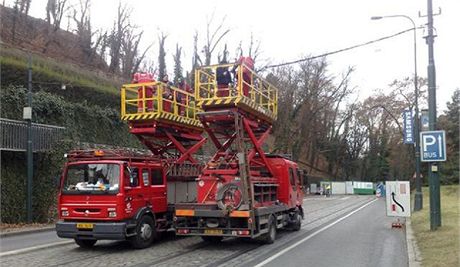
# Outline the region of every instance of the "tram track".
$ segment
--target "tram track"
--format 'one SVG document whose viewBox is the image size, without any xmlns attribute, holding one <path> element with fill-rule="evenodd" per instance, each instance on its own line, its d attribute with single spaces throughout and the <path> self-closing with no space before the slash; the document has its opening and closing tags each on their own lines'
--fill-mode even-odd
<svg viewBox="0 0 460 267">
<path fill-rule="evenodd" d="M 278 237 L 274 244 L 266 246 L 256 241 L 244 241 L 236 239 L 226 239 L 220 244 L 216 245 L 195 239 L 183 238 L 168 238 L 160 241 L 149 248 L 141 251 L 137 250 L 132 251 L 128 244 L 124 242 L 102 244 L 93 248 L 91 251 L 86 250 L 85 253 L 79 248 L 72 249 L 72 258 L 57 260 L 52 263 L 47 263 L 44 261 L 39 264 L 34 266 L 77 266 L 81 264 L 90 264 L 100 262 L 115 255 L 122 258 L 125 253 L 130 253 L 133 257 L 131 261 L 125 263 L 121 262 L 119 263 L 125 266 L 134 266 L 138 267 L 149 266 L 166 266 L 173 265 L 178 262 L 187 263 L 192 266 L 198 265 L 211 267 L 222 266 L 226 266 L 234 260 L 248 258 L 248 261 L 262 254 L 270 254 L 266 251 L 274 251 L 281 248 L 287 244 L 303 238 L 312 232 L 342 215 L 356 209 L 364 203 L 370 202 L 372 199 L 355 198 L 344 201 L 337 199 L 338 203 L 330 203 L 326 204 L 317 202 L 314 209 L 307 211 L 307 218 L 302 224 L 302 229 L 311 228 L 310 229 L 298 232 L 293 232 L 286 230 L 279 230 Z M 39 254 L 50 252 L 56 253 L 55 248 L 41 249 Z M 154 256 L 155 247 L 163 250 L 162 255 Z M 60 246 L 60 253 L 67 251 L 70 245 Z M 167 247 L 174 246 L 174 242 L 181 242 L 177 247 L 170 250 Z M 147 252 L 150 256 L 146 258 L 136 256 Z M 22 257 L 33 256 L 29 253 L 21 253 Z M 5 258 L 14 258 L 14 254 Z"/>
</svg>

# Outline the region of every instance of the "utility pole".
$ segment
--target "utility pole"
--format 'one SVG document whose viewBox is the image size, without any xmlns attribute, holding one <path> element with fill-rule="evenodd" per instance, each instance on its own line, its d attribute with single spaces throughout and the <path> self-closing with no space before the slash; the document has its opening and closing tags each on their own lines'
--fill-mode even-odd
<svg viewBox="0 0 460 267">
<path fill-rule="evenodd" d="M 28 89 L 27 102 L 28 106 L 24 109 L 24 118 L 27 119 L 27 202 L 26 200 L 27 206 L 27 222 L 30 223 L 32 222 L 32 193 L 33 171 L 33 143 L 32 138 L 33 140 L 32 123 L 32 59 L 30 54 L 28 60 Z"/>
<path fill-rule="evenodd" d="M 420 165 L 421 161 L 420 156 L 420 136 L 419 109 L 418 102 L 419 94 L 418 85 L 417 62 L 417 34 L 416 36 L 417 29 L 416 25 L 414 21 L 411 17 L 404 15 L 388 15 L 386 16 L 375 16 L 371 17 L 371 20 L 378 20 L 386 18 L 402 18 L 406 19 L 410 21 L 413 27 L 413 34 L 414 68 L 414 77 L 415 107 L 414 124 L 415 132 L 414 130 L 415 140 L 415 184 L 416 190 L 414 198 L 414 211 L 420 211 L 423 207 L 423 203 L 422 184 L 420 172 Z"/>
<path fill-rule="evenodd" d="M 433 19 L 432 0 L 427 0 L 427 16 L 428 20 L 427 29 L 428 33 L 426 40 L 428 47 L 428 65 L 427 69 L 428 77 L 428 93 L 429 115 L 429 127 L 430 131 L 436 130 L 436 80 L 433 43 L 434 43 L 433 26 Z M 439 164 L 435 162 L 429 162 L 429 174 L 430 196 L 430 229 L 435 230 L 441 226 L 440 195 L 440 183 L 438 171 L 439 171 Z"/>
</svg>

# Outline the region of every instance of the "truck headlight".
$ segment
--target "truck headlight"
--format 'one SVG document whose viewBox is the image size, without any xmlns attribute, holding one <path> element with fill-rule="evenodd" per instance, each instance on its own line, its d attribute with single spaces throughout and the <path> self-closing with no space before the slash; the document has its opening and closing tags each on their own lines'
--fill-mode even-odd
<svg viewBox="0 0 460 267">
<path fill-rule="evenodd" d="M 69 215 L 69 211 L 67 210 L 62 210 L 61 212 L 61 216 L 64 217 L 70 216 Z"/>
</svg>

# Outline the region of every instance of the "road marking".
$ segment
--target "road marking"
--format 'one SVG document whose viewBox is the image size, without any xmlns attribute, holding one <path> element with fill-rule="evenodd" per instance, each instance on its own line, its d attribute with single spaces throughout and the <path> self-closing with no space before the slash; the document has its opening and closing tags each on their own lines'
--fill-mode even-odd
<svg viewBox="0 0 460 267">
<path fill-rule="evenodd" d="M 342 197 L 341 200 L 345 200 L 351 198 L 348 196 L 346 197 Z"/>
<path fill-rule="evenodd" d="M 309 235 L 288 247 L 282 250 L 258 264 L 253 267 L 259 267 L 263 266 L 272 261 L 278 257 L 292 249 L 302 243 L 312 238 L 322 232 L 333 226 L 338 223 L 354 214 L 355 213 L 369 205 L 378 200 L 379 199 L 374 199 L 348 214 L 342 217 L 322 228 Z"/>
<path fill-rule="evenodd" d="M 72 243 L 75 241 L 71 240 L 65 240 L 67 241 L 62 241 L 49 244 L 40 245 L 26 248 L 9 251 L 0 253 L 0 257 L 11 255 L 14 255 L 29 252 L 46 248 L 48 248 L 63 245 Z"/>
</svg>

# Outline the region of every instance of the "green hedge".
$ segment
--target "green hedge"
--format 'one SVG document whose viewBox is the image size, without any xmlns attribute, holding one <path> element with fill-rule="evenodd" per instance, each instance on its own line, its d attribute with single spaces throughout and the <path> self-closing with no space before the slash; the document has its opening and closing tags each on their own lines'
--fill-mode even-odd
<svg viewBox="0 0 460 267">
<path fill-rule="evenodd" d="M 58 142 L 52 151 L 41 153 L 34 153 L 34 169 L 32 199 L 32 217 L 34 222 L 47 223 L 54 221 L 56 217 L 57 191 L 57 178 L 60 176 L 61 170 L 65 160 L 63 156 L 65 152 L 73 147 L 72 142 Z M 27 186 L 26 182 L 27 178 L 26 153 L 21 152 L 1 151 L 1 158 L 2 162 L 1 167 L 1 223 L 17 223 L 26 221 L 26 202 Z"/>
<path fill-rule="evenodd" d="M 68 141 L 63 141 L 57 144 L 55 150 L 44 153 L 34 153 L 34 164 L 35 168 L 33 188 L 33 199 L 34 221 L 39 222 L 46 222 L 55 218 L 56 194 L 55 177 L 59 175 L 64 162 L 63 154 L 76 147 L 77 142 L 82 142 L 129 147 L 142 147 L 138 140 L 130 134 L 126 123 L 121 121 L 118 106 L 112 107 L 106 107 L 95 105 L 78 97 L 69 99 L 40 90 L 33 94 L 33 122 L 62 126 L 66 127 L 63 139 Z M 1 154 L 1 222 L 10 223 L 23 222 L 25 218 L 26 161 L 24 152 L 3 152 Z M 26 102 L 27 90 L 21 87 L 12 85 L 1 88 L 1 117 L 5 118 L 21 120 L 23 108 Z"/>
</svg>

